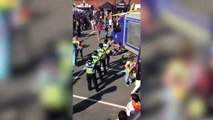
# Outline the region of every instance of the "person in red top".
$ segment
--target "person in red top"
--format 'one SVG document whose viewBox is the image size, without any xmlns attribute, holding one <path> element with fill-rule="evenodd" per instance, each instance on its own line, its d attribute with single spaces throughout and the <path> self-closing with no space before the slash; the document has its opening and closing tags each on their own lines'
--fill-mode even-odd
<svg viewBox="0 0 213 120">
<path fill-rule="evenodd" d="M 98 37 L 98 41 L 100 41 L 100 36 L 102 28 L 102 26 L 100 22 L 101 21 L 98 21 L 97 26 Z"/>
</svg>

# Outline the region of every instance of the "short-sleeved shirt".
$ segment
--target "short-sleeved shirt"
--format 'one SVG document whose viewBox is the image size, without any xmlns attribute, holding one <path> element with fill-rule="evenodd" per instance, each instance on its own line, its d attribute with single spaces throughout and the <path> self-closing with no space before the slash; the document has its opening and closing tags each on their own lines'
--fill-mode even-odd
<svg viewBox="0 0 213 120">
<path fill-rule="evenodd" d="M 132 67 L 130 67 L 134 65 L 134 62 L 128 61 L 127 61 L 126 65 L 129 66 L 129 69 L 127 69 L 129 73 L 130 72 Z"/>
<path fill-rule="evenodd" d="M 112 25 L 112 19 L 109 19 L 109 25 Z"/>
</svg>

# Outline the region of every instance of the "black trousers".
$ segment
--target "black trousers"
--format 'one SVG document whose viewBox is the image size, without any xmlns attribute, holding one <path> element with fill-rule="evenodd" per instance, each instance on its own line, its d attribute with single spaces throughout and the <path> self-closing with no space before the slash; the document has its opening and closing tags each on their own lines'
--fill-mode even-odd
<svg viewBox="0 0 213 120">
<path fill-rule="evenodd" d="M 77 28 L 77 34 L 80 38 L 81 34 L 81 28 Z"/>
<path fill-rule="evenodd" d="M 104 69 L 104 74 L 108 73 L 106 71 L 106 60 L 104 59 L 99 60 L 101 61 L 102 66 Z"/>
<path fill-rule="evenodd" d="M 103 80 L 102 71 L 101 70 L 101 66 L 96 65 L 96 67 L 95 68 L 98 74 L 101 81 Z"/>
<path fill-rule="evenodd" d="M 76 58 L 78 57 L 79 51 L 82 59 L 83 57 L 83 50 L 81 49 L 82 50 L 79 49 L 77 50 L 76 51 Z"/>
<path fill-rule="evenodd" d="M 91 91 L 93 89 L 92 86 L 92 81 L 94 86 L 94 87 L 96 90 L 97 93 L 99 90 L 97 83 L 96 74 L 87 74 L 88 90 Z"/>
<path fill-rule="evenodd" d="M 106 54 L 106 61 L 107 67 L 109 67 L 110 61 L 110 54 Z"/>
</svg>

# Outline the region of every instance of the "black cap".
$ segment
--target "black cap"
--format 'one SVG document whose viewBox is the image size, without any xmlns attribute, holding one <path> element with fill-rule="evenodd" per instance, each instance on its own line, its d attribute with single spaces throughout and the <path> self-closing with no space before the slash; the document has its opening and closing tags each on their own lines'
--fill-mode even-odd
<svg viewBox="0 0 213 120">
<path fill-rule="evenodd" d="M 92 57 L 89 57 L 88 60 L 88 62 L 92 62 L 93 61 Z"/>
<path fill-rule="evenodd" d="M 98 54 L 97 50 L 94 50 L 93 53 L 94 55 Z"/>
<path fill-rule="evenodd" d="M 99 43 L 99 47 L 102 48 L 103 48 L 103 43 Z"/>
<path fill-rule="evenodd" d="M 108 38 L 105 38 L 104 43 L 107 43 L 108 42 Z"/>
</svg>

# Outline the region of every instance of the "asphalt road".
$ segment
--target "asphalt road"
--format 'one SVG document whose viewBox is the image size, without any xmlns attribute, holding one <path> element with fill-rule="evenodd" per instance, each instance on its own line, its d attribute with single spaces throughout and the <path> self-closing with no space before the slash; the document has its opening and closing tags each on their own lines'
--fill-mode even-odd
<svg viewBox="0 0 213 120">
<path fill-rule="evenodd" d="M 125 62 L 122 58 L 121 60 L 121 55 L 118 56 L 112 56 L 110 62 L 111 62 L 110 67 L 111 68 L 107 70 L 107 75 L 104 76 L 104 80 L 102 83 L 99 79 L 98 82 L 100 84 L 100 88 L 103 88 L 98 93 L 94 90 L 92 91 L 88 91 L 86 78 L 86 74 L 81 75 L 81 78 L 75 82 L 74 83 L 73 90 L 74 98 L 73 102 L 74 108 L 73 113 L 74 111 L 73 118 L 75 120 L 116 120 L 119 111 L 124 109 L 126 105 L 130 100 L 130 94 L 134 87 L 134 83 L 130 86 L 126 86 L 124 80 L 125 73 L 119 72 L 123 70 L 124 70 L 124 66 Z M 89 46 L 84 49 L 83 53 L 86 59 L 90 53 L 98 48 L 98 42 L 96 34 L 95 33 L 87 37 L 89 38 L 85 37 L 80 38 L 80 39 L 85 41 L 83 43 L 87 46 Z M 75 68 L 74 76 L 85 67 L 85 60 L 83 60 L 83 63 L 79 58 L 79 64 Z M 87 35 L 90 31 L 83 32 Z M 83 100 L 87 98 L 89 98 L 89 100 Z M 85 40 L 83 39 L 88 38 Z M 102 41 L 100 42 L 103 42 L 103 38 Z"/>
</svg>

